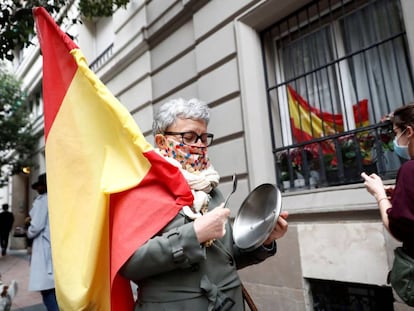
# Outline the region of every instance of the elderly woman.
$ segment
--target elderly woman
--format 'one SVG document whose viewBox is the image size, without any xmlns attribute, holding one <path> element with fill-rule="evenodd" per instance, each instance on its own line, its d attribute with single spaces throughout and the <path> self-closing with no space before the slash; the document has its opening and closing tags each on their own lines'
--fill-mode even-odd
<svg viewBox="0 0 414 311">
<path fill-rule="evenodd" d="M 232 229 L 228 221 L 230 210 L 223 205 L 223 196 L 216 188 L 219 182 L 219 175 L 210 162 L 207 151 L 213 140 L 213 135 L 207 131 L 210 116 L 208 106 L 196 99 L 187 100 L 175 99 L 162 105 L 153 123 L 153 132 L 159 152 L 170 162 L 179 167 L 193 192 L 194 198 L 193 206 L 184 208 L 164 229 L 138 249 L 120 270 L 122 275 L 136 283 L 139 289 L 135 310 L 193 310 L 244 310 L 242 289 L 237 270 L 246 266 L 259 263 L 276 253 L 276 239 L 282 237 L 287 232 L 287 213 L 283 212 L 279 218 L 275 227 L 263 245 L 252 251 L 242 251 L 233 244 Z"/>
</svg>

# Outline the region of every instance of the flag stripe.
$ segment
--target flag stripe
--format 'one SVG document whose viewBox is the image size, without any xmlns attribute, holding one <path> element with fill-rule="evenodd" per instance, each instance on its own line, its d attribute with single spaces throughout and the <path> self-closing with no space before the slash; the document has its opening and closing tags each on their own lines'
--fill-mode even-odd
<svg viewBox="0 0 414 311">
<path fill-rule="evenodd" d="M 36 25 L 38 37 L 42 47 L 42 54 L 44 58 L 55 59 L 55 62 L 45 62 L 43 65 L 43 77 L 49 77 L 52 79 L 48 91 L 43 94 L 44 101 L 52 103 L 44 113 L 45 124 L 44 128 L 46 140 L 51 126 L 69 86 L 77 69 L 76 63 L 70 58 L 64 57 L 68 51 L 78 47 L 76 44 L 66 36 L 62 36 L 59 28 L 46 10 L 38 9 L 34 8 L 33 12 L 37 20 Z M 65 44 L 54 45 L 55 40 L 63 40 Z"/>
<path fill-rule="evenodd" d="M 342 114 L 333 114 L 322 111 L 312 106 L 295 91 L 291 86 L 287 86 L 288 92 L 289 113 L 290 113 L 292 129 L 295 139 L 299 142 L 309 141 L 309 140 L 333 134 L 344 131 L 344 123 Z M 357 128 L 369 125 L 368 104 L 368 99 L 364 99 L 352 106 L 355 123 Z"/>
<path fill-rule="evenodd" d="M 134 251 L 154 235 L 173 218 L 184 205 L 192 205 L 193 197 L 190 188 L 180 171 L 155 152 L 153 148 L 145 139 L 131 115 L 94 74 L 89 68 L 81 51 L 54 22 L 44 8 L 35 8 L 34 13 L 43 56 L 43 82 L 46 143 L 46 163 L 48 180 L 49 210 L 52 250 L 57 297 L 62 310 L 131 310 L 133 302 L 129 281 L 122 278 L 117 272 Z M 51 50 L 59 51 L 58 55 Z"/>
<path fill-rule="evenodd" d="M 116 248 L 119 251 L 125 248 L 125 251 L 121 251 L 125 257 L 119 256 L 119 254 L 112 253 L 112 261 L 113 275 L 128 258 L 132 254 L 127 254 L 127 249 L 137 249 L 157 232 L 165 226 L 165 219 L 171 220 L 179 211 L 181 207 L 193 201 L 192 194 L 188 190 L 187 184 L 177 183 L 182 178 L 181 172 L 173 166 L 164 166 L 165 160 L 153 150 L 144 154 L 152 164 L 151 168 L 144 178 L 138 186 L 125 192 L 111 194 L 112 228 L 113 232 L 119 233 L 111 236 L 112 247 Z M 138 227 L 129 226 L 124 228 L 124 224 L 128 224 L 131 219 L 136 219 L 139 218 L 142 224 L 151 223 L 151 227 L 146 226 Z M 155 209 L 150 205 L 154 203 L 154 197 L 159 205 L 170 207 L 160 210 Z M 162 174 L 165 178 L 165 184 L 158 183 L 158 179 Z M 137 237 L 133 240 L 129 240 L 125 241 L 125 236 L 132 236 Z M 139 209 L 135 208 L 138 203 L 146 208 Z M 174 192 L 170 191 L 174 188 Z"/>
<path fill-rule="evenodd" d="M 300 142 L 307 141 L 307 137 L 317 138 L 343 131 L 343 118 L 341 114 L 331 114 L 326 112 L 322 112 L 316 108 L 309 105 L 292 87 L 288 86 L 288 92 L 289 112 L 293 121 L 292 126 L 297 129 L 295 138 Z"/>
<path fill-rule="evenodd" d="M 152 164 L 151 169 L 138 186 L 125 192 L 112 194 L 110 199 L 111 211 L 111 255 L 111 277 L 112 289 L 111 298 L 112 310 L 132 310 L 132 306 L 128 303 L 132 300 L 125 299 L 125 294 L 130 287 L 129 282 L 121 277 L 117 274 L 120 268 L 132 254 L 131 250 L 136 250 L 165 226 L 167 221 L 172 220 L 184 205 L 191 205 L 193 198 L 191 191 L 189 191 L 187 183 L 179 182 L 183 179 L 181 173 L 175 166 L 164 166 L 165 160 L 158 154 L 154 151 L 145 152 L 145 155 Z M 141 225 L 131 226 L 131 219 L 139 219 Z M 154 208 L 154 199 L 158 205 L 169 208 L 158 209 Z M 165 184 L 159 182 L 160 177 L 164 180 Z M 137 204 L 143 208 L 136 208 Z M 170 190 L 174 188 L 174 192 Z"/>
<path fill-rule="evenodd" d="M 368 105 L 368 100 L 366 99 L 362 99 L 358 104 L 354 105 L 353 106 L 353 112 L 356 125 L 357 128 L 362 127 L 368 126 L 370 124 L 369 120 Z"/>
</svg>

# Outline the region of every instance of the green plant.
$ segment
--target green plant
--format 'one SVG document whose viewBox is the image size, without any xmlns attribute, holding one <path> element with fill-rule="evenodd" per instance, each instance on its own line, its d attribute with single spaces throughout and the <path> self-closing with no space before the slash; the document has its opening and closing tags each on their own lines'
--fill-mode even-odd
<svg viewBox="0 0 414 311">
<path fill-rule="evenodd" d="M 358 144 L 362 159 L 363 165 L 369 165 L 373 163 L 374 162 L 373 155 L 373 150 L 375 143 L 375 137 L 372 133 L 368 132 L 362 132 L 357 134 L 357 138 Z"/>
<path fill-rule="evenodd" d="M 125 7 L 131 0 L 107 0 L 103 1 L 89 0 L 79 0 L 79 9 L 82 13 L 85 18 L 90 19 L 94 17 L 106 17 L 111 16 L 116 9 L 120 7 Z"/>
<path fill-rule="evenodd" d="M 323 155 L 323 159 L 324 165 L 327 171 L 332 171 L 337 169 L 336 159 L 334 154 L 332 153 L 327 153 Z"/>
<path fill-rule="evenodd" d="M 32 11 L 33 7 L 43 7 L 49 12 L 54 15 L 61 13 L 61 19 L 57 21 L 58 25 L 62 23 L 65 18 L 71 24 L 81 23 L 81 19 L 77 18 L 69 19 L 65 8 L 72 3 L 72 1 L 60 0 L 29 0 L 25 1 L 17 0 L 2 0 L 0 6 L 0 60 L 6 59 L 10 61 L 14 59 L 14 51 L 31 45 L 31 39 L 34 34 L 34 21 Z M 80 0 L 78 6 L 81 16 L 87 19 L 91 19 L 97 17 L 109 16 L 120 7 L 125 7 L 131 0 L 106 0 L 102 1 L 90 0 Z"/>
<path fill-rule="evenodd" d="M 394 151 L 393 138 L 394 140 L 395 135 L 393 131 L 393 126 L 391 121 L 387 120 L 385 121 L 384 122 L 384 126 L 380 128 L 379 134 L 383 151 Z"/>
<path fill-rule="evenodd" d="M 280 173 L 279 178 L 281 182 L 290 180 L 290 171 L 289 166 L 292 164 L 289 164 L 289 159 L 287 151 L 282 151 L 277 154 L 277 163 L 279 170 Z"/>
<path fill-rule="evenodd" d="M 345 167 L 355 167 L 358 159 L 358 152 L 362 160 L 363 165 L 368 165 L 373 163 L 372 149 L 373 149 L 375 142 L 375 136 L 368 132 L 363 132 L 355 134 L 347 135 L 338 138 L 339 145 L 341 150 L 342 160 Z"/>
<path fill-rule="evenodd" d="M 294 173 L 293 179 L 302 178 L 306 175 L 304 170 L 309 170 L 307 171 L 318 169 L 319 165 L 319 161 L 314 149 L 310 146 L 301 147 L 290 149 L 283 151 L 278 154 L 278 163 L 280 172 L 280 177 L 281 181 L 285 181 L 290 180 L 290 172 Z"/>
<path fill-rule="evenodd" d="M 7 73 L 4 69 L 0 67 L 0 159 L 0 186 L 7 184 L 8 177 L 21 171 L 23 167 L 30 166 L 33 153 L 38 139 L 34 136 L 29 117 L 29 112 L 26 105 L 26 96 L 24 92 L 21 88 L 20 82 L 13 76 Z"/>
<path fill-rule="evenodd" d="M 280 176 L 280 181 L 288 181 L 290 180 L 290 176 L 289 171 L 285 170 L 286 171 L 281 171 Z"/>
</svg>

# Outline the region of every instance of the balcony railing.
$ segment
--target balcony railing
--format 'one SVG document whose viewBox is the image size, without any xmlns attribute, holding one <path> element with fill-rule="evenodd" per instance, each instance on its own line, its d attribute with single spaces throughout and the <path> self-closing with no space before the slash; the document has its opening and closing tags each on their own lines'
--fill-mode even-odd
<svg viewBox="0 0 414 311">
<path fill-rule="evenodd" d="M 402 160 L 393 152 L 393 142 L 394 136 L 391 122 L 387 121 L 378 124 L 317 139 L 311 141 L 279 148 L 274 150 L 277 172 L 278 184 L 282 191 L 291 191 L 343 185 L 362 182 L 361 171 L 368 174 L 375 173 L 385 179 L 394 179 Z"/>
<path fill-rule="evenodd" d="M 99 55 L 97 56 L 95 60 L 90 63 L 89 67 L 95 72 L 109 60 L 113 53 L 113 43 L 112 43 Z"/>
</svg>

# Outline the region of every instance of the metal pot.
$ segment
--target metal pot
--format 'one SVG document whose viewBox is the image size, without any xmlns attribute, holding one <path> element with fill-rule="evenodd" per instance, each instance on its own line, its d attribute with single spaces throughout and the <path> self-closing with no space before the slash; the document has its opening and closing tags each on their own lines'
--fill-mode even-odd
<svg viewBox="0 0 414 311">
<path fill-rule="evenodd" d="M 255 188 L 246 198 L 242 204 L 238 212 L 233 225 L 233 236 L 235 244 L 240 248 L 246 250 L 251 250 L 256 248 L 263 244 L 273 229 L 280 213 L 281 209 L 281 194 L 278 188 L 271 184 L 262 184 Z"/>
</svg>

